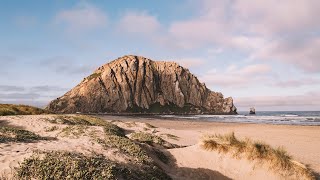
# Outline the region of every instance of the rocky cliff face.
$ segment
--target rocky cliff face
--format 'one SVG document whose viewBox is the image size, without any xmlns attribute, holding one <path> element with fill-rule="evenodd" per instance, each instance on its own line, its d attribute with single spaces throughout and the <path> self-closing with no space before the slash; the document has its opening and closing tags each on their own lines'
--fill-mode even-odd
<svg viewBox="0 0 320 180">
<path fill-rule="evenodd" d="M 119 58 L 107 64 L 100 67 L 91 75 L 86 78 L 78 85 L 61 97 L 54 100 L 48 105 L 47 109 L 59 113 L 92 112 L 96 113 L 107 112 L 130 112 L 153 113 L 192 113 L 199 114 L 203 113 L 210 114 L 235 114 L 236 110 L 231 97 L 226 98 L 220 93 L 211 91 L 186 69 L 173 62 L 167 62 L 153 61 L 143 57 L 130 55 Z"/>
</svg>

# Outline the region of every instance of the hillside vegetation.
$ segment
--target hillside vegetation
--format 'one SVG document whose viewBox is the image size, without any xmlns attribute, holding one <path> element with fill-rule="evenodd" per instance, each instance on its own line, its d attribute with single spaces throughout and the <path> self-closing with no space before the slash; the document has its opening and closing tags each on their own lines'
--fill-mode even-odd
<svg viewBox="0 0 320 180">
<path fill-rule="evenodd" d="M 0 116 L 15 115 L 32 115 L 43 114 L 47 114 L 48 112 L 48 111 L 35 107 L 30 106 L 26 105 L 22 105 L 6 104 L 0 104 Z"/>
</svg>

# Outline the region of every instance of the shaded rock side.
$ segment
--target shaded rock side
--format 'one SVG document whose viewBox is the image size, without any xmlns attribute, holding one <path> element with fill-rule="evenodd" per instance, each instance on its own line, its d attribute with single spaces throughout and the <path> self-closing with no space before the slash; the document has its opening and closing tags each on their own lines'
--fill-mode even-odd
<svg viewBox="0 0 320 180">
<path fill-rule="evenodd" d="M 48 105 L 47 109 L 54 112 L 61 113 L 73 113 L 77 112 L 90 113 L 102 113 L 106 112 L 111 113 L 123 112 L 142 113 L 166 113 L 219 114 L 236 114 L 236 108 L 231 97 L 225 98 L 221 93 L 211 91 L 186 69 L 173 62 L 153 61 L 145 57 L 128 55 L 117 59 L 100 67 L 91 75 L 87 77 L 78 85 L 61 97 L 54 100 Z"/>
</svg>

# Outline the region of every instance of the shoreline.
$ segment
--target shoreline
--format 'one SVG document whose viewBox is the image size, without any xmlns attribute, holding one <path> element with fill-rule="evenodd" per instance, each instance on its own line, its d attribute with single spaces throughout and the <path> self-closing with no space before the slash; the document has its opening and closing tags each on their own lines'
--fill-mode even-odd
<svg viewBox="0 0 320 180">
<path fill-rule="evenodd" d="M 178 121 L 197 122 L 212 123 L 237 124 L 248 124 L 267 125 L 286 126 L 308 126 L 312 127 L 315 126 L 319 126 L 320 128 L 320 124 L 311 125 L 309 124 L 285 124 L 275 123 L 269 122 L 271 123 L 261 122 L 248 122 L 242 121 L 244 122 L 228 121 L 227 120 L 225 121 L 221 120 L 213 121 L 197 118 L 199 119 L 193 118 L 184 118 L 166 117 L 162 117 L 158 115 L 145 115 L 141 116 L 137 115 L 130 116 L 132 115 L 118 115 L 120 116 L 114 115 L 91 115 L 98 117 L 103 118 L 107 117 L 109 119 L 113 119 L 117 120 L 118 119 L 125 118 L 125 120 L 131 120 L 136 121 L 135 117 L 136 119 L 138 116 L 139 120 L 145 121 L 143 120 L 154 120 L 173 121 Z"/>
</svg>

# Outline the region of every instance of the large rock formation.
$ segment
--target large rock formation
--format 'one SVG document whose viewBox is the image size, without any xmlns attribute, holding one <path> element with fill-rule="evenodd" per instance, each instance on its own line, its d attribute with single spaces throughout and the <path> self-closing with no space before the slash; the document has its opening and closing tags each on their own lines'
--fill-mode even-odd
<svg viewBox="0 0 320 180">
<path fill-rule="evenodd" d="M 186 69 L 173 62 L 154 61 L 140 56 L 135 56 L 129 55 L 117 59 L 100 67 L 91 75 L 86 78 L 74 88 L 61 97 L 54 100 L 48 105 L 47 109 L 55 112 L 62 113 L 89 112 L 93 113 L 114 112 L 165 113 L 222 114 L 236 114 L 236 110 L 231 97 L 226 98 L 220 93 L 211 91 Z"/>
</svg>

